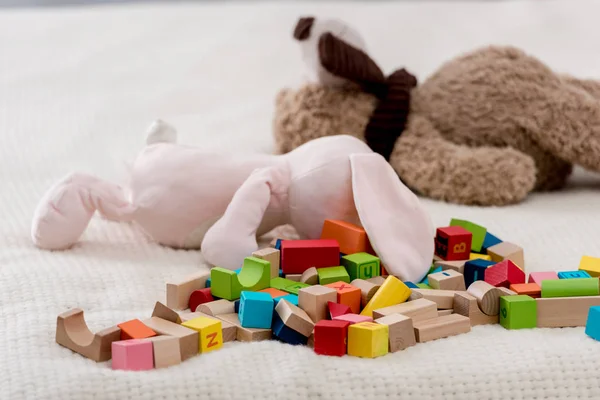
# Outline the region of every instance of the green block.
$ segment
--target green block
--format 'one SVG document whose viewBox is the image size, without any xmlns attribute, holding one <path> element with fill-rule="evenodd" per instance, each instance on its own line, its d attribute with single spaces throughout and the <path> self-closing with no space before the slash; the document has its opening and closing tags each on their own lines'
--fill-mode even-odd
<svg viewBox="0 0 600 400">
<path fill-rule="evenodd" d="M 332 283 L 341 281 L 346 283 L 350 283 L 350 278 L 348 273 L 343 266 L 335 266 L 337 267 L 318 268 L 317 271 L 320 285 L 324 285 Z"/>
<path fill-rule="evenodd" d="M 541 280 L 541 297 L 545 298 L 556 297 L 590 296 L 598 296 L 600 293 L 599 278 L 572 278 L 569 279 Z"/>
<path fill-rule="evenodd" d="M 472 241 L 471 250 L 475 252 L 480 252 L 482 248 L 486 235 L 487 229 L 481 226 L 476 224 L 469 221 L 456 219 L 452 218 L 449 226 L 460 226 L 472 233 Z"/>
<path fill-rule="evenodd" d="M 298 295 L 299 290 L 303 288 L 311 286 L 311 285 L 305 283 L 299 282 L 293 282 L 293 284 L 285 287 L 285 288 L 279 290 L 287 291 L 286 292 Z"/>
<path fill-rule="evenodd" d="M 258 291 L 269 287 L 270 283 L 270 262 L 265 260 L 254 257 L 246 257 L 241 270 L 238 275 L 240 284 L 245 291 Z"/>
<path fill-rule="evenodd" d="M 416 287 L 417 286 L 422 289 L 432 289 L 432 287 L 425 283 L 416 283 Z"/>
<path fill-rule="evenodd" d="M 507 329 L 514 329 L 533 328 L 537 327 L 537 303 L 532 297 L 525 295 L 515 295 L 511 296 L 500 296 L 500 324 Z"/>
<path fill-rule="evenodd" d="M 270 287 L 276 289 L 283 290 L 287 287 L 295 284 L 299 282 L 297 282 L 287 279 L 280 277 L 275 277 L 270 280 Z"/>
<path fill-rule="evenodd" d="M 211 268 L 211 293 L 213 296 L 232 301 L 238 299 L 240 296 L 242 289 L 238 279 L 238 275 L 233 271 L 219 267 Z"/>
<path fill-rule="evenodd" d="M 357 279 L 369 279 L 380 275 L 381 270 L 379 258 L 370 254 L 364 252 L 347 255 L 342 257 L 342 264 L 348 272 L 350 281 Z"/>
</svg>

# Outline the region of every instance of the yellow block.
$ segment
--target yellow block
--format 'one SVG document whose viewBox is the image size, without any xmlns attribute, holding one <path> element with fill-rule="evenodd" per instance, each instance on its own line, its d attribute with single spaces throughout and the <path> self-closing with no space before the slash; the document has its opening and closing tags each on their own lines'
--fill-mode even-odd
<svg viewBox="0 0 600 400">
<path fill-rule="evenodd" d="M 470 255 L 469 260 L 480 259 L 490 261 L 492 260 L 490 255 L 479 254 L 475 253 L 470 253 Z"/>
<path fill-rule="evenodd" d="M 589 256 L 582 256 L 579 266 L 579 270 L 586 271 L 590 276 L 595 277 L 600 276 L 600 258 L 597 258 Z"/>
<path fill-rule="evenodd" d="M 221 348 L 223 344 L 222 327 L 221 321 L 216 319 L 205 317 L 199 317 L 187 321 L 181 324 L 186 327 L 196 331 L 199 333 L 199 353 L 206 353 Z"/>
<path fill-rule="evenodd" d="M 360 314 L 361 315 L 373 317 L 373 310 L 399 304 L 405 302 L 411 294 L 411 289 L 396 277 L 389 275 L 379 289 L 367 304 Z"/>
<path fill-rule="evenodd" d="M 363 322 L 348 326 L 348 355 L 360 357 L 373 358 L 388 354 L 389 326 L 387 325 L 379 324 L 371 322 Z"/>
</svg>

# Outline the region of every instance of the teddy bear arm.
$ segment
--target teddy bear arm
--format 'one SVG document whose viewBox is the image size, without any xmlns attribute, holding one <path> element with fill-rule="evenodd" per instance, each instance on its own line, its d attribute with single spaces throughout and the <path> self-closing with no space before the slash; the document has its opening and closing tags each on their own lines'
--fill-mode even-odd
<svg viewBox="0 0 600 400">
<path fill-rule="evenodd" d="M 389 162 L 404 182 L 418 193 L 437 199 L 457 203 L 473 205 L 504 205 L 518 202 L 524 199 L 534 187 L 536 179 L 536 168 L 533 159 L 529 156 L 511 148 L 477 147 L 469 147 L 455 144 L 446 140 L 425 117 L 411 116 L 406 129 L 397 141 Z"/>
</svg>

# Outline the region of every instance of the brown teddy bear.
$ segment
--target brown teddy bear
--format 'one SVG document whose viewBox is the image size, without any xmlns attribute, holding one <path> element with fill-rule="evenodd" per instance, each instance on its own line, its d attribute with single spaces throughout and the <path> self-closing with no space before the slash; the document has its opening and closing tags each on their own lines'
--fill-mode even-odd
<svg viewBox="0 0 600 400">
<path fill-rule="evenodd" d="M 600 83 L 558 74 L 538 60 L 513 47 L 489 47 L 478 49 L 449 61 L 420 85 L 406 69 L 398 70 L 386 77 L 367 53 L 364 41 L 354 29 L 337 20 L 318 20 L 310 18 L 299 18 L 293 35 L 301 46 L 303 57 L 317 80 L 296 90 L 284 89 L 277 95 L 274 131 L 277 152 L 285 153 L 310 140 L 326 135 L 349 134 L 365 140 L 373 150 L 385 156 L 404 183 L 419 194 L 450 202 L 474 205 L 505 205 L 521 201 L 533 190 L 555 190 L 563 187 L 575 164 L 591 170 L 600 171 Z"/>
</svg>

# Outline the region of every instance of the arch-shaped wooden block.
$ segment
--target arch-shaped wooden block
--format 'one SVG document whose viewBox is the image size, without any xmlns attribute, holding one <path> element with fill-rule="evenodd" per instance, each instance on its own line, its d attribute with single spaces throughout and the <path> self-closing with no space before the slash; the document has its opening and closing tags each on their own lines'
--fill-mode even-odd
<svg viewBox="0 0 600 400">
<path fill-rule="evenodd" d="M 239 274 L 219 267 L 211 269 L 211 292 L 214 297 L 230 300 L 234 300 L 239 298 L 242 291 L 257 291 L 269 287 L 270 281 L 270 263 L 268 261 L 254 257 L 246 257 L 242 268 Z"/>
<path fill-rule="evenodd" d="M 111 358 L 111 345 L 113 341 L 120 341 L 121 329 L 117 327 L 108 328 L 94 334 L 89 329 L 84 318 L 83 310 L 76 308 L 59 315 L 57 319 L 56 338 L 56 342 L 60 345 L 80 354 L 97 362 L 106 361 Z"/>
</svg>

